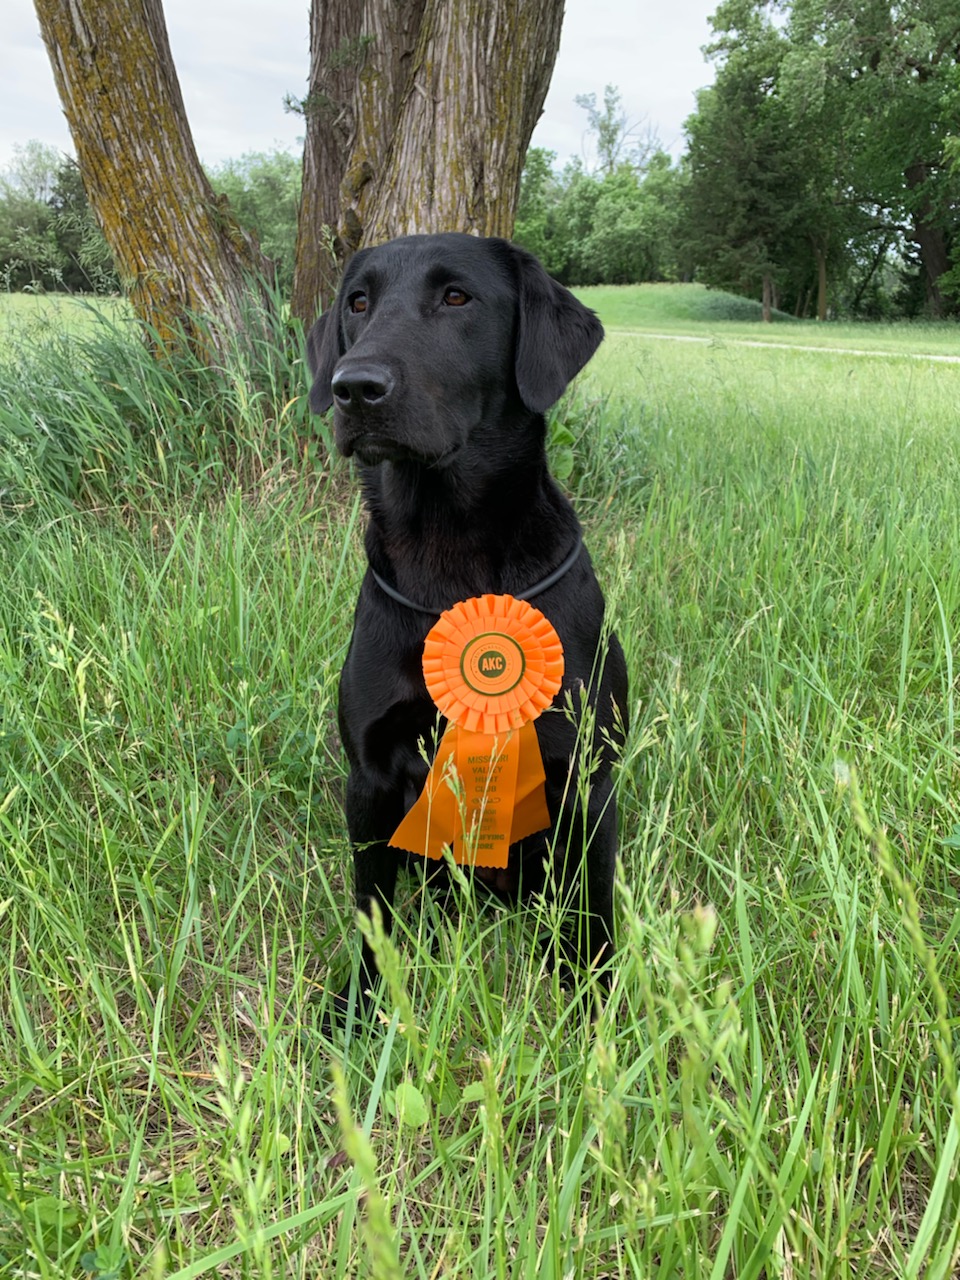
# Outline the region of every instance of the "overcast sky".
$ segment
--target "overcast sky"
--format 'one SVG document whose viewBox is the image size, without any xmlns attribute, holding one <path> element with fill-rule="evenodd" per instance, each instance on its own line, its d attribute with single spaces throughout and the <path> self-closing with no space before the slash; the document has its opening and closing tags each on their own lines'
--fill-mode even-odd
<svg viewBox="0 0 960 1280">
<path fill-rule="evenodd" d="M 601 102 L 605 83 L 618 85 L 628 117 L 644 133 L 652 130 L 665 148 L 677 156 L 683 149 L 682 124 L 694 108 L 694 91 L 712 81 L 713 71 L 700 50 L 710 37 L 708 19 L 720 0 L 567 0 L 561 47 L 544 113 L 532 142 L 556 151 L 561 162 L 583 152 L 585 113 L 573 102 L 577 94 L 594 92 Z M 278 145 L 295 151 L 302 136 L 300 119 L 283 111 L 284 94 L 304 95 L 308 68 L 308 0 L 165 0 L 164 5 L 173 53 L 194 138 L 202 160 L 209 164 Z M 0 169 L 10 163 L 14 145 L 33 138 L 72 151 L 31 0 L 3 0 L 0 27 Z"/>
</svg>

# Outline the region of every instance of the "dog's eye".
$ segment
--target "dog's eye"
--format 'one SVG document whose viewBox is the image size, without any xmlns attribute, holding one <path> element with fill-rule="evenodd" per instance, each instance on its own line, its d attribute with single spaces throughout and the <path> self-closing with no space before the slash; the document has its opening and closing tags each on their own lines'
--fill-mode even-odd
<svg viewBox="0 0 960 1280">
<path fill-rule="evenodd" d="M 350 296 L 348 303 L 351 312 L 355 314 L 361 314 L 365 312 L 367 308 L 367 297 L 365 293 L 359 292 Z"/>
<path fill-rule="evenodd" d="M 454 286 L 447 288 L 443 296 L 444 305 L 458 307 L 465 305 L 470 300 L 470 296 L 463 290 Z"/>
</svg>

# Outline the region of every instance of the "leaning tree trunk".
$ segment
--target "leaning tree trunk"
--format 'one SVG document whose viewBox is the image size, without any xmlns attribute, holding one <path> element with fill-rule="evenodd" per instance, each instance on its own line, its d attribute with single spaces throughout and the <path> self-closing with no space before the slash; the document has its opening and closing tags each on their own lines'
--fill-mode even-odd
<svg viewBox="0 0 960 1280">
<path fill-rule="evenodd" d="M 175 342 L 184 329 L 197 349 L 210 359 L 219 356 L 247 319 L 250 275 L 266 276 L 270 267 L 255 242 L 240 229 L 223 200 L 216 196 L 202 171 L 188 126 L 160 0 L 34 0 L 89 199 L 114 256 L 120 278 L 138 315 L 153 328 L 163 346 Z M 202 313 L 207 321 L 201 334 L 191 328 L 190 313 Z"/>
<path fill-rule="evenodd" d="M 341 264 L 356 248 L 402 234 L 454 230 L 506 236 L 512 232 L 524 158 L 549 85 L 559 44 L 563 0 L 355 0 L 352 22 L 339 27 L 323 12 L 337 46 L 312 49 L 311 97 L 319 83 L 321 96 L 307 99 L 308 123 L 305 166 L 294 309 L 303 319 L 312 319 L 332 284 L 329 270 L 316 270 L 304 238 L 325 236 Z M 306 187 L 321 178 L 320 148 L 339 148 L 340 181 L 336 203 L 318 223 L 320 202 Z M 334 111 L 344 131 L 342 138 L 322 139 L 319 107 Z M 337 98 L 334 78 L 354 51 L 357 56 L 352 87 L 340 81 Z M 318 11 L 333 7 L 314 0 L 313 38 L 323 35 Z M 347 7 L 352 0 L 334 0 Z"/>
</svg>

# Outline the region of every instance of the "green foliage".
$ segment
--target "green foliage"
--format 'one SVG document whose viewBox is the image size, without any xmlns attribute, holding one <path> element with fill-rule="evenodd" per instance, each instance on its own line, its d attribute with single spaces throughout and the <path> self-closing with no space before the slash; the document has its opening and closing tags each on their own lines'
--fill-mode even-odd
<svg viewBox="0 0 960 1280">
<path fill-rule="evenodd" d="M 34 140 L 15 150 L 15 160 L 0 178 L 0 285 L 3 289 L 60 290 L 83 292 L 109 292 L 118 288 L 110 252 L 89 207 L 75 161 Z"/>
<path fill-rule="evenodd" d="M 570 162 L 559 176 L 552 170 L 553 153 L 531 148 L 524 170 L 514 239 L 540 257 L 549 272 L 565 284 L 626 283 L 673 278 L 678 268 L 675 247 L 680 174 L 663 151 L 652 154 L 642 172 L 625 162 L 603 175 L 589 174 L 580 162 Z"/>
<path fill-rule="evenodd" d="M 708 52 L 718 63 L 716 84 L 699 95 L 697 112 L 687 121 L 689 182 L 681 238 L 698 279 L 756 294 L 763 279 L 771 281 L 784 307 L 808 315 L 819 293 L 819 305 L 856 314 L 947 314 L 952 287 L 951 263 L 957 260 L 959 184 L 946 159 L 950 135 L 956 131 L 957 31 L 954 0 L 914 1 L 898 6 L 895 21 L 887 4 L 860 6 L 855 13 L 842 0 L 726 0 L 712 19 L 716 40 Z M 897 271 L 906 287 L 896 290 Z"/>
<path fill-rule="evenodd" d="M 628 166 L 620 166 L 602 180 L 593 213 L 592 225 L 581 249 L 582 282 L 628 283 L 676 278 L 676 207 L 680 177 L 665 153 L 657 152 L 642 175 Z"/>
<path fill-rule="evenodd" d="M 605 89 L 603 111 L 596 106 L 596 94 L 580 95 L 576 102 L 586 110 L 598 154 L 597 170 L 590 173 L 580 160 L 571 161 L 559 175 L 554 171 L 555 154 L 536 147 L 528 152 L 522 177 L 514 239 L 540 257 L 549 272 L 565 284 L 626 283 L 673 278 L 677 270 L 676 219 L 680 174 L 650 138 L 639 144 L 620 106 L 620 92 L 610 84 Z"/>
<path fill-rule="evenodd" d="M 76 161 L 34 141 L 16 149 L 14 162 L 0 179 L 0 287 L 10 290 L 48 290 L 93 293 L 114 292 L 119 288 L 108 246 L 89 207 Z M 277 286 L 289 293 L 294 263 L 301 171 L 300 160 L 277 148 L 272 152 L 249 153 L 214 168 L 209 176 L 216 191 L 227 197 L 238 220 L 258 237 L 263 251 L 277 266 Z"/>
<path fill-rule="evenodd" d="M 9 192 L 0 199 L 0 281 L 5 290 L 28 287 L 35 290 L 47 285 L 53 289 L 60 281 L 62 263 L 58 254 L 52 226 L 52 217 L 48 207 L 16 192 Z"/>
<path fill-rule="evenodd" d="M 723 35 L 713 52 L 724 59 L 714 86 L 699 93 L 697 113 L 687 123 L 689 149 L 686 161 L 688 173 L 683 228 L 685 255 L 697 265 L 697 277 L 716 287 L 758 297 L 765 278 L 785 286 L 784 259 L 793 253 L 796 241 L 809 236 L 812 211 L 807 208 L 807 173 L 804 156 L 786 102 L 774 89 L 787 46 L 781 32 L 752 5 L 729 3 L 720 7 L 713 21 L 716 29 L 723 23 L 740 25 L 722 27 Z"/>
<path fill-rule="evenodd" d="M 281 290 L 288 294 L 293 276 L 302 167 L 300 159 L 277 147 L 273 151 L 248 153 L 235 160 L 228 160 L 210 170 L 209 178 L 215 189 L 228 198 L 233 212 L 242 225 L 257 236 L 262 250 L 277 267 L 277 283 Z"/>
<path fill-rule="evenodd" d="M 556 154 L 543 148 L 531 147 L 527 153 L 521 179 L 513 239 L 538 257 L 552 274 L 556 274 L 557 266 L 553 259 L 553 226 L 552 211 L 557 201 L 557 180 L 553 170 Z"/>
<path fill-rule="evenodd" d="M 585 283 L 582 250 L 592 228 L 596 207 L 600 197 L 601 181 L 587 172 L 580 161 L 575 160 L 566 165 L 561 176 L 559 193 L 554 212 L 555 244 L 551 246 L 551 259 L 556 276 L 564 283 Z"/>
<path fill-rule="evenodd" d="M 54 231 L 60 257 L 63 286 L 71 291 L 100 293 L 119 292 L 119 283 L 110 250 L 87 199 L 78 165 L 71 157 L 64 157 L 57 171 L 56 182 L 49 203 L 53 218 Z"/>
</svg>

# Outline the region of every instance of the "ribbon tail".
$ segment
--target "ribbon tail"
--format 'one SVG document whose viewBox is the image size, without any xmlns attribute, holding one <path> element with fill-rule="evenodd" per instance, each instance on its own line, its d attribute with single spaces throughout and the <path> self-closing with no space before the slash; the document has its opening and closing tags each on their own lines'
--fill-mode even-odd
<svg viewBox="0 0 960 1280">
<path fill-rule="evenodd" d="M 454 856 L 457 862 L 483 867 L 504 868 L 508 865 L 511 815 L 513 811 L 517 765 L 516 735 L 509 733 L 497 736 L 460 729 L 456 766 L 463 784 L 465 829 L 461 826 L 454 844 Z"/>
<path fill-rule="evenodd" d="M 460 827 L 458 801 L 449 778 L 449 772 L 456 755 L 458 731 L 455 726 L 449 726 L 440 742 L 421 794 L 399 825 L 388 842 L 390 846 L 437 860 L 441 858 L 444 845 L 453 843 Z"/>
<path fill-rule="evenodd" d="M 551 825 L 545 794 L 545 775 L 538 741 L 532 721 L 500 737 L 449 726 L 440 743 L 421 794 L 389 840 L 389 845 L 434 859 L 442 858 L 444 845 L 451 844 L 457 863 L 506 869 L 510 845 Z"/>
<path fill-rule="evenodd" d="M 519 756 L 516 801 L 513 812 L 510 831 L 510 842 L 514 843 L 527 836 L 548 828 L 551 824 L 545 793 L 545 771 L 533 721 L 523 725 L 519 732 Z"/>
</svg>

